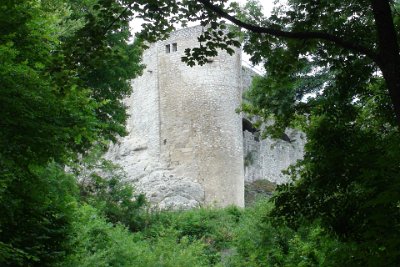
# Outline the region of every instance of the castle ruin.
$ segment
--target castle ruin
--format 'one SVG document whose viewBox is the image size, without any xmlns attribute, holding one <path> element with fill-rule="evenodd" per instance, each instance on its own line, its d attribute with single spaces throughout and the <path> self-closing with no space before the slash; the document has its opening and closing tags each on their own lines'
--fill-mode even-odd
<svg viewBox="0 0 400 267">
<path fill-rule="evenodd" d="M 273 182 L 280 183 L 286 179 L 280 172 L 303 155 L 304 138 L 303 134 L 292 130 L 287 133 L 294 142 L 273 139 L 258 140 L 253 133 L 243 129 L 243 115 L 235 112 L 241 103 L 243 91 L 248 88 L 255 73 L 249 69 L 242 67 L 241 52 L 238 48 L 233 56 L 222 52 L 203 66 L 190 67 L 181 61 L 185 49 L 198 46 L 197 37 L 202 33 L 202 27 L 198 26 L 174 31 L 168 39 L 153 44 L 144 52 L 143 61 L 146 67 L 142 75 L 132 82 L 133 94 L 125 100 L 130 117 L 127 122 L 128 136 L 121 138 L 119 143 L 111 146 L 106 157 L 121 165 L 138 191 L 145 193 L 151 202 L 161 208 L 175 208 L 182 209 L 205 205 L 225 206 L 230 205 L 244 206 L 244 184 L 259 179 L 268 179 Z"/>
</svg>

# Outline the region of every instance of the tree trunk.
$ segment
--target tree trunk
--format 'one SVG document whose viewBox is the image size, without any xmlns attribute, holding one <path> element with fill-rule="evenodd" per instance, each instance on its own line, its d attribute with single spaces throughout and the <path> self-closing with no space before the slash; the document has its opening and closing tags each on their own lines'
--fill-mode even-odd
<svg viewBox="0 0 400 267">
<path fill-rule="evenodd" d="M 382 72 L 388 88 L 390 97 L 392 102 L 397 122 L 400 128 L 400 72 L 399 68 L 400 64 L 399 60 L 396 65 L 393 59 L 392 63 L 391 61 L 390 63 L 391 59 L 385 59 L 390 62 L 388 62 L 385 64 L 380 66 Z"/>
<path fill-rule="evenodd" d="M 377 63 L 381 70 L 388 88 L 390 97 L 392 102 L 398 125 L 400 126 L 400 61 L 399 46 L 390 7 L 388 0 L 371 0 L 373 13 L 375 20 L 378 38 L 378 54 Z"/>
</svg>

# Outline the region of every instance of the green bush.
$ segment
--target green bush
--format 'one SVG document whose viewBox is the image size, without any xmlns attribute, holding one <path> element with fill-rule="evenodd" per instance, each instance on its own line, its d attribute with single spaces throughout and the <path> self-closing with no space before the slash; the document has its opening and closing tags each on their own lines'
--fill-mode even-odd
<svg viewBox="0 0 400 267">
<path fill-rule="evenodd" d="M 159 232 L 155 239 L 147 239 L 140 233 L 132 234 L 123 226 L 119 224 L 114 225 L 108 222 L 92 207 L 88 205 L 84 205 L 79 208 L 77 221 L 73 225 L 73 235 L 70 246 L 76 249 L 61 266 L 79 266 L 83 267 L 88 266 L 144 266 L 207 266 L 207 262 L 203 254 L 203 244 L 199 241 L 189 241 L 188 238 L 179 238 L 176 231 L 168 230 Z"/>
<path fill-rule="evenodd" d="M 115 224 L 120 223 L 128 227 L 130 231 L 134 232 L 144 228 L 146 212 L 145 209 L 147 203 L 143 194 L 134 195 L 134 189 L 132 185 L 126 182 L 122 181 L 120 177 L 116 176 L 108 178 L 104 178 L 96 174 L 92 174 L 89 179 L 82 183 L 79 184 L 80 192 L 80 200 L 93 206 L 109 221 Z"/>
<path fill-rule="evenodd" d="M 257 202 L 254 206 L 243 210 L 233 207 L 222 209 L 199 208 L 188 211 L 154 211 L 148 214 L 146 227 L 140 231 L 133 233 L 126 227 L 120 223 L 112 223 L 102 215 L 96 208 L 86 204 L 78 208 L 69 245 L 74 250 L 60 266 L 216 266 L 345 266 L 349 264 L 357 265 L 357 262 L 348 261 L 354 251 L 354 247 L 341 242 L 317 224 L 308 226 L 303 226 L 295 231 L 284 225 L 276 225 L 269 215 L 273 205 L 270 201 L 265 200 Z"/>
<path fill-rule="evenodd" d="M 351 253 L 351 247 L 343 244 L 323 230 L 318 224 L 308 226 L 304 226 L 295 231 L 283 225 L 278 225 L 274 224 L 272 219 L 269 215 L 274 205 L 266 200 L 258 201 L 251 209 L 246 209 L 242 216 L 242 219 L 235 229 L 233 246 L 237 252 L 229 260 L 228 266 L 344 266 L 346 256 L 342 255 Z"/>
<path fill-rule="evenodd" d="M 126 174 L 121 167 L 103 158 L 104 149 L 101 145 L 95 146 L 82 157 L 80 161 L 72 167 L 72 171 L 78 176 L 79 196 L 79 200 L 83 203 L 91 205 L 110 222 L 114 224 L 120 223 L 128 227 L 130 231 L 134 232 L 143 229 L 146 223 L 147 209 L 147 202 L 143 194 L 136 194 L 133 185 L 127 181 Z"/>
<path fill-rule="evenodd" d="M 175 231 L 179 238 L 186 238 L 191 242 L 201 241 L 204 246 L 203 254 L 207 259 L 209 265 L 217 264 L 221 259 L 221 252 L 230 248 L 233 240 L 233 231 L 241 217 L 242 211 L 235 207 L 229 207 L 225 209 L 217 209 L 203 208 L 186 211 L 166 211 L 156 212 L 151 215 L 149 219 L 150 223 L 148 227 L 143 233 L 148 238 L 156 238 L 160 232 L 167 231 Z"/>
</svg>

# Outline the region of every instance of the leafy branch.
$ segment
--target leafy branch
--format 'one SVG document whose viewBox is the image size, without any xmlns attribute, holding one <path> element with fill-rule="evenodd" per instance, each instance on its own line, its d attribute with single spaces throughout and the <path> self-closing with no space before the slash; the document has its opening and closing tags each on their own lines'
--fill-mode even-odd
<svg viewBox="0 0 400 267">
<path fill-rule="evenodd" d="M 317 39 L 326 41 L 331 42 L 341 47 L 349 50 L 353 52 L 358 54 L 362 54 L 367 56 L 376 62 L 377 60 L 377 54 L 372 50 L 366 47 L 356 44 L 355 42 L 349 41 L 324 31 L 311 31 L 295 32 L 285 31 L 268 27 L 263 27 L 251 24 L 244 22 L 229 14 L 221 8 L 212 4 L 209 0 L 198 0 L 207 9 L 228 20 L 238 26 L 253 32 L 261 34 L 268 34 L 273 36 L 280 37 L 303 40 L 304 39 Z"/>
</svg>

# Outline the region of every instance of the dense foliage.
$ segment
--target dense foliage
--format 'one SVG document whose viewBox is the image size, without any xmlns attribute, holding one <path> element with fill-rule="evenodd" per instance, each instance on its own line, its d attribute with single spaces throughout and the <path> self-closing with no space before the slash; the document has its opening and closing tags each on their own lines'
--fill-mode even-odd
<svg viewBox="0 0 400 267">
<path fill-rule="evenodd" d="M 80 207 L 78 212 L 79 218 L 73 225 L 74 238 L 70 241 L 74 250 L 60 265 L 65 266 L 196 266 L 346 266 L 346 260 L 354 248 L 350 245 L 345 245 L 329 235 L 317 224 L 302 228 L 296 232 L 285 226 L 272 225 L 269 216 L 272 204 L 262 199 L 252 207 L 242 210 L 232 207 L 217 210 L 211 209 L 201 209 L 177 212 L 167 211 L 150 213 L 147 219 L 148 225 L 142 231 L 134 233 L 129 232 L 121 224 L 113 225 L 109 223 L 91 207 L 86 205 Z"/>
<path fill-rule="evenodd" d="M 0 3 L 0 160 L 0 261 L 1 265 L 47 266 L 62 258 L 68 251 L 65 242 L 69 234 L 76 204 L 77 187 L 74 178 L 64 172 L 64 167 L 77 159 L 77 153 L 84 153 L 95 143 L 99 144 L 120 134 L 124 134 L 125 113 L 121 100 L 131 91 L 127 80 L 136 76 L 140 71 L 140 44 L 126 44 L 129 37 L 128 18 L 124 16 L 115 21 L 114 15 L 124 7 L 113 1 L 45 1 L 27 0 L 21 1 L 7 0 Z M 108 28 L 114 20 L 113 27 Z"/>
</svg>

